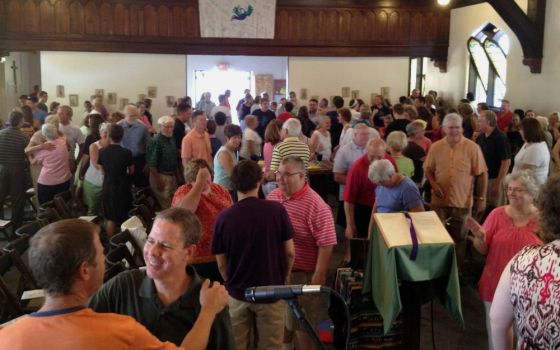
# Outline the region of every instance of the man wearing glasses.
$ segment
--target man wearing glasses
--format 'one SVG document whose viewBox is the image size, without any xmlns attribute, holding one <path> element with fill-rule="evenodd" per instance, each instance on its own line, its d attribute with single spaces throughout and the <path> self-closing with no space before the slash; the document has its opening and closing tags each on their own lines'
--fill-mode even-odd
<svg viewBox="0 0 560 350">
<path fill-rule="evenodd" d="M 337 243 L 335 229 L 331 209 L 313 189 L 306 182 L 304 161 L 298 157 L 288 156 L 283 159 L 275 173 L 278 187 L 268 195 L 267 199 L 282 203 L 286 209 L 294 230 L 295 259 L 289 284 L 302 284 L 325 285 L 327 271 L 334 247 Z M 324 314 L 327 307 L 324 299 L 315 294 L 300 297 L 300 302 L 303 306 L 312 325 L 316 327 Z M 314 348 L 311 340 L 301 329 L 290 312 L 286 322 L 286 327 L 289 331 L 296 330 L 297 339 L 303 349 Z"/>
</svg>

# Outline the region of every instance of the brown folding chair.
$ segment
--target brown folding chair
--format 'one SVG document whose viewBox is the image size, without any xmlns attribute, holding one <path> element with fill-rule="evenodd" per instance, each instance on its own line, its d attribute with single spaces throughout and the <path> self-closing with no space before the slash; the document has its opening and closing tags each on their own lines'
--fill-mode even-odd
<svg viewBox="0 0 560 350">
<path fill-rule="evenodd" d="M 133 237 L 129 230 L 126 230 L 116 234 L 110 238 L 110 244 L 112 248 L 116 248 L 120 245 L 125 245 L 125 247 L 128 242 L 132 247 L 131 253 L 133 258 L 139 266 L 145 266 L 145 262 L 143 256 L 143 249 Z M 126 248 L 130 251 L 129 247 Z"/>
</svg>

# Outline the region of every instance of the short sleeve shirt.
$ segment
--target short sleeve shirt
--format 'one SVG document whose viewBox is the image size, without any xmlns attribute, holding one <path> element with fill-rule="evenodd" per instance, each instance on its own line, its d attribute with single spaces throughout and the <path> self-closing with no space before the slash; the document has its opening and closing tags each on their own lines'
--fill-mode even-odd
<svg viewBox="0 0 560 350">
<path fill-rule="evenodd" d="M 272 153 L 272 157 L 270 169 L 275 172 L 279 167 L 282 159 L 288 156 L 294 156 L 299 157 L 303 160 L 305 168 L 307 169 L 309 160 L 309 155 L 310 153 L 308 145 L 305 142 L 301 141 L 296 137 L 286 137 L 283 141 L 276 145 Z"/>
<path fill-rule="evenodd" d="M 211 167 L 213 165 L 212 156 L 212 151 L 209 136 L 207 132 L 200 134 L 197 130 L 193 129 L 183 138 L 181 148 L 181 158 L 186 160 L 199 159 L 205 159 Z"/>
<path fill-rule="evenodd" d="M 506 135 L 498 129 L 496 127 L 488 137 L 483 132 L 479 135 L 476 141 L 481 148 L 485 160 L 488 167 L 488 175 L 489 179 L 496 179 L 498 176 L 502 161 L 511 159 L 511 148 Z"/>
<path fill-rule="evenodd" d="M 346 175 L 354 162 L 365 153 L 365 148 L 360 148 L 353 142 L 348 143 L 340 148 L 336 154 L 333 165 L 333 173 L 337 174 L 342 174 Z M 342 200 L 344 192 L 345 185 L 339 184 L 339 199 Z"/>
<path fill-rule="evenodd" d="M 121 145 L 125 148 L 131 151 L 133 158 L 145 154 L 148 141 L 149 141 L 149 135 L 148 130 L 144 124 L 140 121 L 136 121 L 130 125 L 126 120 L 120 120 L 117 124 L 122 126 L 124 130 L 123 137 L 121 141 Z"/>
<path fill-rule="evenodd" d="M 337 244 L 336 235 L 332 213 L 330 208 L 315 191 L 306 184 L 302 189 L 288 198 L 283 195 L 280 189 L 273 190 L 267 197 L 267 199 L 282 203 L 289 215 L 294 231 L 295 260 L 293 267 L 293 271 L 315 271 L 319 247 L 329 246 L 333 246 Z"/>
<path fill-rule="evenodd" d="M 156 168 L 158 172 L 169 172 L 167 173 L 175 172 L 177 168 L 177 154 L 175 141 L 173 137 L 166 136 L 159 132 L 150 142 L 148 146 L 147 159 L 147 164 Z"/>
<path fill-rule="evenodd" d="M 345 190 L 343 199 L 346 202 L 372 207 L 375 201 L 375 191 L 376 185 L 371 182 L 367 176 L 370 163 L 366 153 L 357 160 L 352 166 L 347 176 Z M 396 170 L 398 169 L 393 157 L 386 154 L 384 159 L 387 159 L 392 163 Z"/>
<path fill-rule="evenodd" d="M 284 243 L 293 238 L 293 229 L 287 211 L 280 203 L 250 197 L 241 200 L 219 214 L 214 227 L 212 250 L 212 254 L 225 254 L 227 258 L 227 264 L 226 268 L 228 278 L 225 283 L 230 295 L 238 300 L 245 301 L 244 294 L 245 289 L 252 286 L 275 285 L 283 285 L 287 273 Z"/>
<path fill-rule="evenodd" d="M 442 188 L 446 196 L 442 200 L 436 196 L 432 196 L 431 204 L 436 206 L 460 208 L 471 208 L 473 204 L 473 189 L 474 177 L 482 174 L 487 171 L 486 164 L 480 148 L 476 143 L 462 136 L 461 141 L 453 147 L 450 146 L 446 138 L 435 142 L 430 149 L 424 163 L 424 171 L 432 170 L 435 175 L 435 180 Z"/>
<path fill-rule="evenodd" d="M 377 186 L 375 190 L 377 200 L 376 205 L 376 211 L 379 213 L 390 213 L 404 211 L 408 211 L 413 208 L 424 204 L 418 188 L 414 182 L 406 176 L 397 186 L 393 187 Z"/>
</svg>

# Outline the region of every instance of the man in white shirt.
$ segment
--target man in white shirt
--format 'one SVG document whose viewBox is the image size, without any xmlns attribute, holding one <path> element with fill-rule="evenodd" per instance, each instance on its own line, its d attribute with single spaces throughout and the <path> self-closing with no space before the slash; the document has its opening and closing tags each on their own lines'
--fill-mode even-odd
<svg viewBox="0 0 560 350">
<path fill-rule="evenodd" d="M 209 114 L 210 119 L 214 119 L 216 113 L 219 112 L 223 112 L 226 116 L 226 125 L 228 125 L 232 123 L 231 114 L 231 108 L 225 105 L 226 100 L 226 96 L 224 95 L 219 95 L 218 99 L 219 101 L 219 105 L 212 108 L 210 115 Z"/>
<path fill-rule="evenodd" d="M 82 154 L 78 155 L 78 159 L 76 159 L 76 147 L 77 145 L 79 150 L 85 141 L 85 135 L 80 131 L 79 127 L 72 123 L 71 119 L 73 115 L 73 111 L 71 107 L 67 105 L 63 105 L 58 108 L 57 114 L 60 121 L 59 130 L 65 134 L 68 143 L 70 147 L 69 154 L 70 170 L 74 172 L 77 164 L 80 159 Z"/>
</svg>

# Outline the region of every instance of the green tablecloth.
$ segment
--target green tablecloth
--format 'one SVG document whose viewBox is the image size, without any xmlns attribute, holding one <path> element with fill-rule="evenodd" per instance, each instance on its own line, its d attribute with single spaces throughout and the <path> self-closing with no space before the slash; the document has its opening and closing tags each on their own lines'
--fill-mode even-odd
<svg viewBox="0 0 560 350">
<path fill-rule="evenodd" d="M 373 224 L 364 280 L 364 293 L 371 292 L 374 301 L 383 318 L 384 328 L 384 333 L 387 333 L 402 308 L 398 284 L 399 280 L 415 282 L 424 281 L 435 281 L 432 285 L 424 291 L 428 300 L 438 297 L 454 319 L 464 328 L 464 322 L 462 314 L 460 292 L 455 250 L 453 244 L 420 244 L 416 261 L 409 260 L 413 245 L 388 248 Z"/>
</svg>

